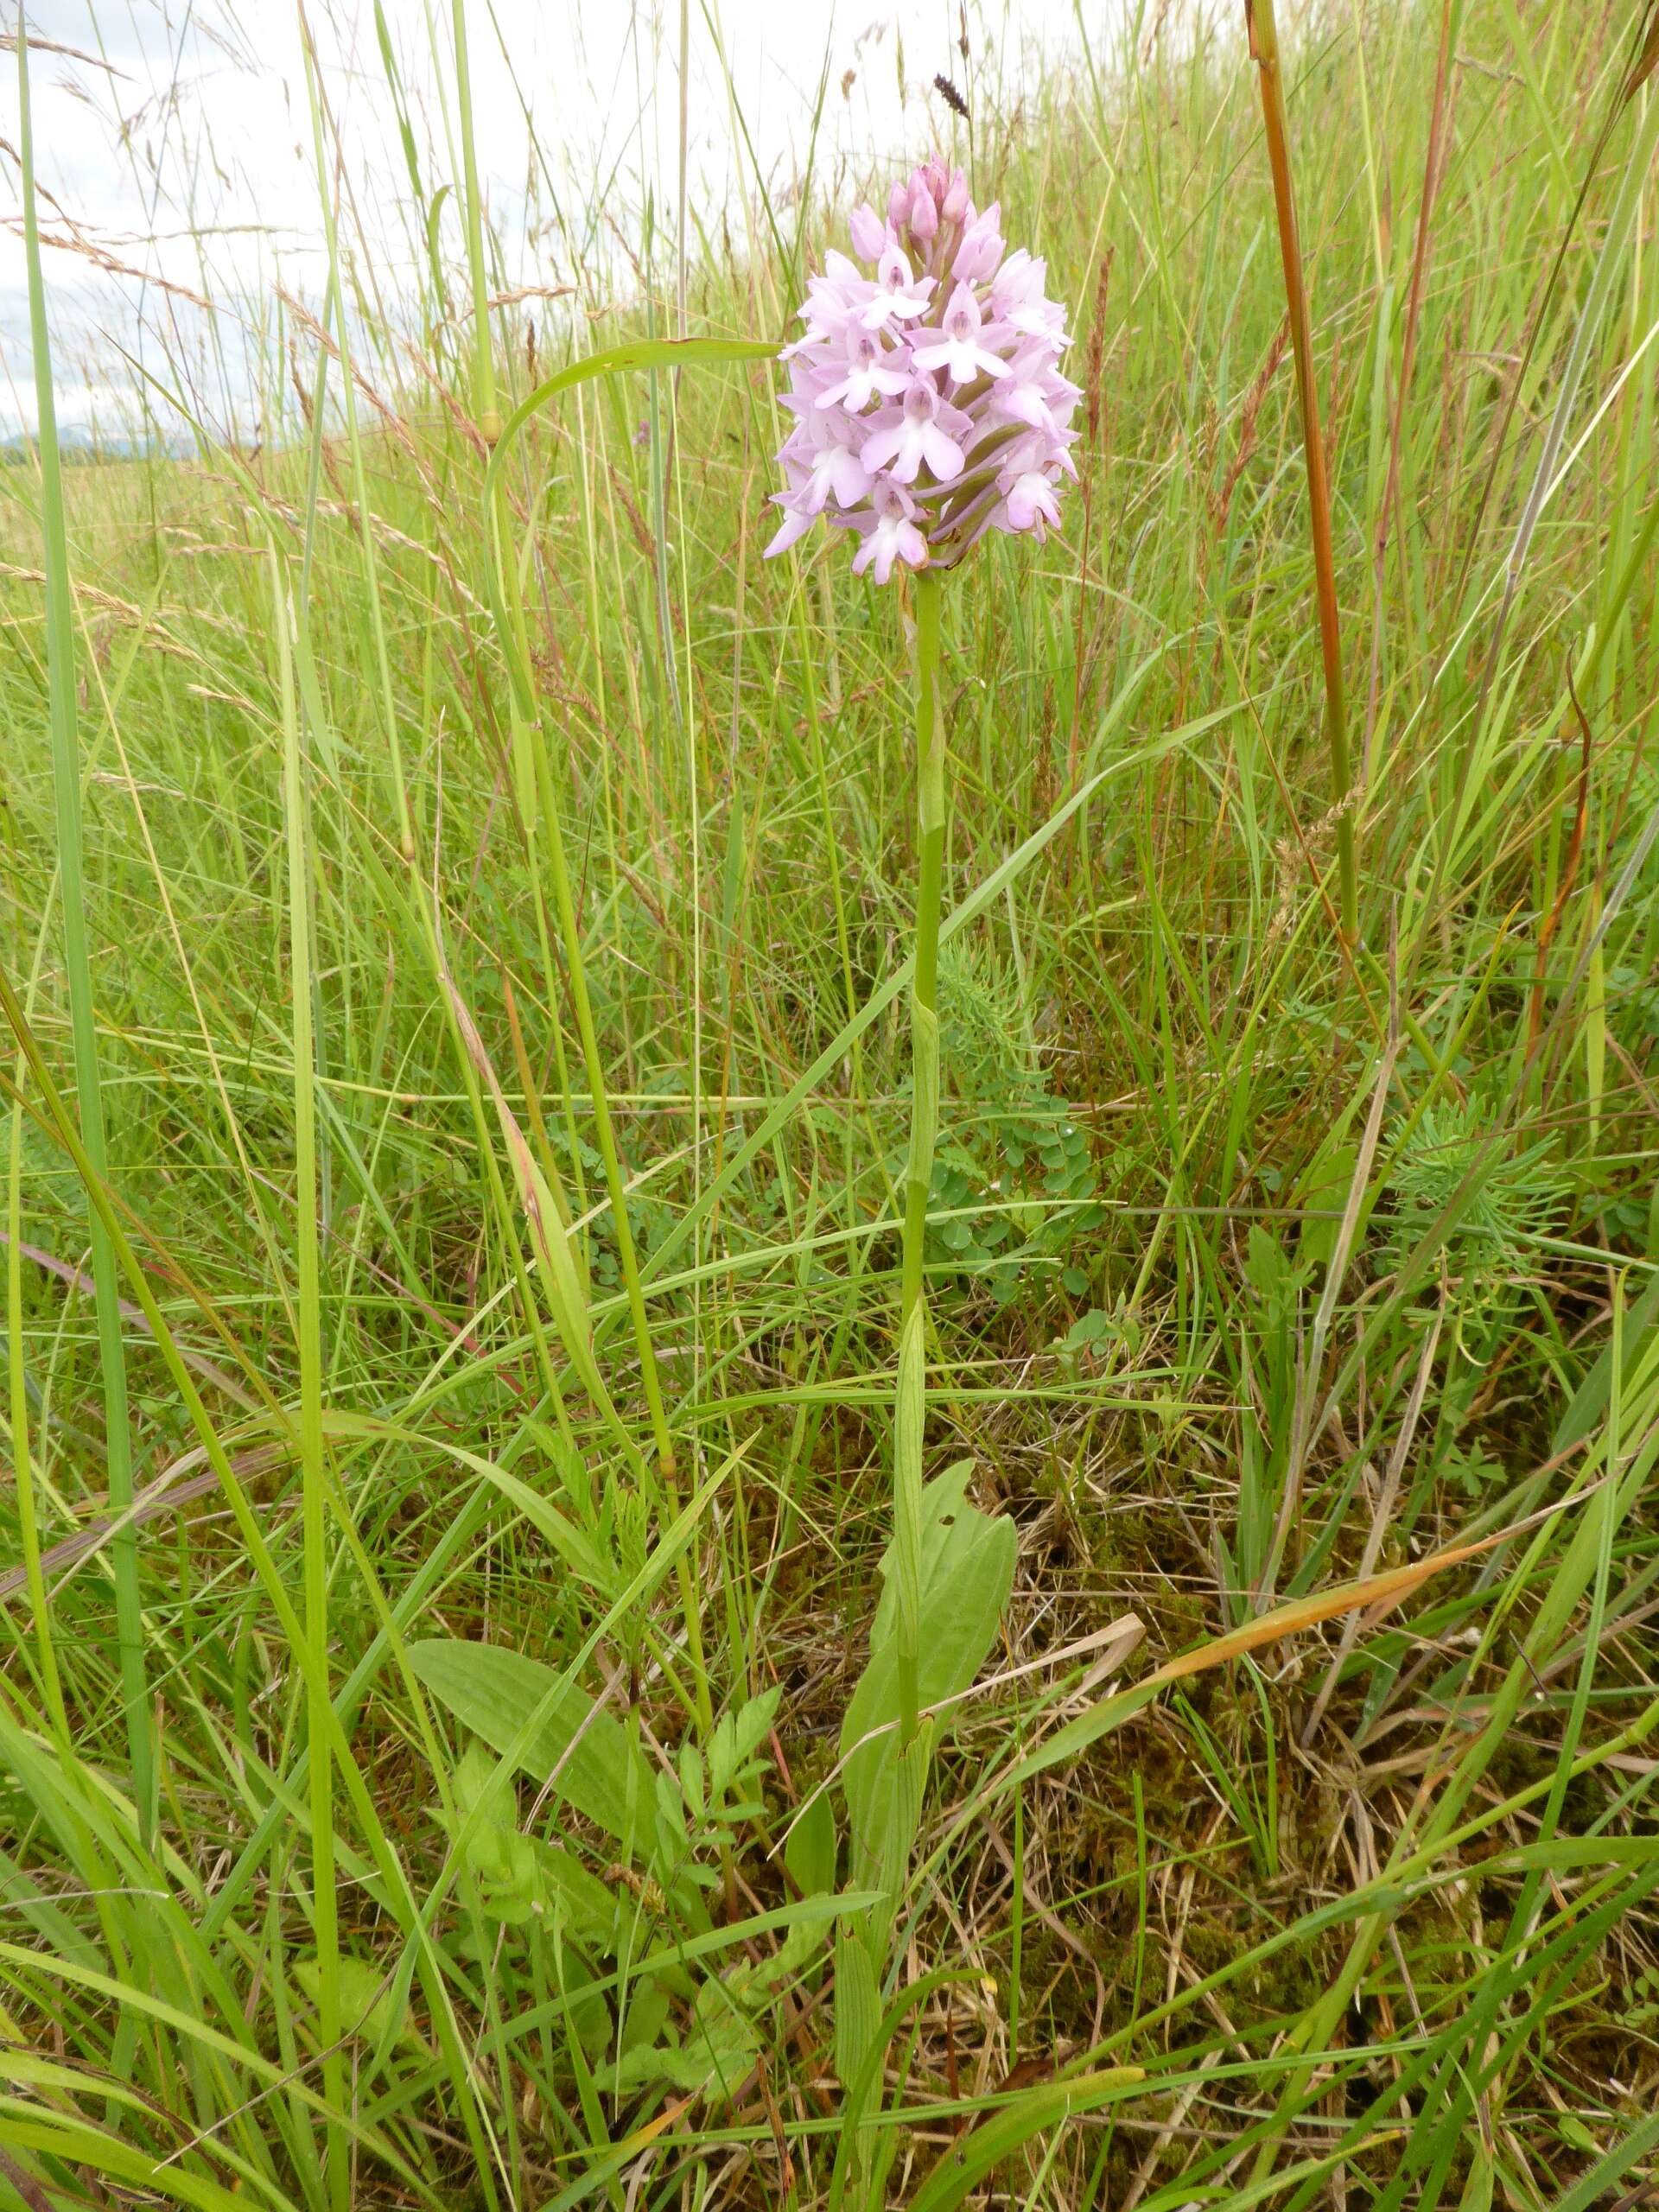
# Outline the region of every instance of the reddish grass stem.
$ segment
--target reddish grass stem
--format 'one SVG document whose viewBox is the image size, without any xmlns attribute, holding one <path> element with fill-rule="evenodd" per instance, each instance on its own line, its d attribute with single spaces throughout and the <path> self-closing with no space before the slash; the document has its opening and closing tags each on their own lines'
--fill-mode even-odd
<svg viewBox="0 0 1659 2212">
<path fill-rule="evenodd" d="M 1273 0 L 1244 0 L 1250 54 L 1257 65 L 1298 389 L 1308 493 L 1325 699 L 1325 720 L 1336 806 L 1341 935 L 1351 948 L 1358 940 L 1356 842 L 1351 806 L 1351 771 L 1328 482 L 1313 357 L 1311 320 L 1303 270 L 1289 155 L 1288 133 Z"/>
</svg>

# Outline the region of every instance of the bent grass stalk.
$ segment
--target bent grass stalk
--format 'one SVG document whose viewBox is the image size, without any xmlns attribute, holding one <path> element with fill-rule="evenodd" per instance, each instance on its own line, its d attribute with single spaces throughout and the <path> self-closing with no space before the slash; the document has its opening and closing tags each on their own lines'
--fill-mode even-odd
<svg viewBox="0 0 1659 2212">
<path fill-rule="evenodd" d="M 533 753 L 541 817 L 547 828 L 546 849 L 552 871 L 556 907 L 565 950 L 568 982 L 588 1077 L 596 1132 L 610 1201 L 620 1266 L 641 1370 L 665 1510 L 671 1517 L 678 1514 L 679 1498 L 673 1445 L 668 1427 L 639 1262 L 627 1212 L 626 1189 L 610 1112 L 601 1056 L 587 984 L 583 953 L 558 807 L 541 729 L 532 725 L 527 734 Z M 700 1723 L 706 1733 L 713 1729 L 714 1715 L 703 1651 L 694 1538 L 692 1554 L 681 1555 L 677 1564 Z"/>
</svg>

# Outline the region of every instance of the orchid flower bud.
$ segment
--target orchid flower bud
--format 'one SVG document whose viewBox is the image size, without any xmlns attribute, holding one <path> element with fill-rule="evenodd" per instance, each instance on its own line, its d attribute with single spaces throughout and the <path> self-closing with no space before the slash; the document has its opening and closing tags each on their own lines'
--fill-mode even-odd
<svg viewBox="0 0 1659 2212">
<path fill-rule="evenodd" d="M 999 232 L 1000 203 L 995 203 L 982 213 L 970 217 L 954 259 L 952 272 L 958 282 L 973 283 L 985 281 L 994 276 L 1003 257 L 1004 243 Z"/>
<path fill-rule="evenodd" d="M 880 219 L 868 205 L 861 205 L 854 211 L 849 223 L 854 251 L 860 259 L 872 263 L 879 259 L 887 242 L 885 231 Z"/>
<path fill-rule="evenodd" d="M 912 237 L 923 245 L 928 245 L 938 233 L 939 221 L 938 207 L 931 192 L 925 184 L 917 186 L 912 199 L 910 226 Z"/>
</svg>

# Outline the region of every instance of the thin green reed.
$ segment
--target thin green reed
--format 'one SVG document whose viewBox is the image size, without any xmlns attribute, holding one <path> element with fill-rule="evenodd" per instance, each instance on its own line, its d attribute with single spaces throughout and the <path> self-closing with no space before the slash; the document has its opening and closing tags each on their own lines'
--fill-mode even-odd
<svg viewBox="0 0 1659 2212">
<path fill-rule="evenodd" d="M 461 132 L 464 186 L 464 217 L 471 292 L 474 351 L 474 398 L 479 428 L 487 444 L 493 447 L 500 431 L 485 260 L 481 196 L 479 182 L 471 94 L 470 67 L 464 0 L 453 0 L 452 13 L 456 99 Z"/>
<path fill-rule="evenodd" d="M 77 1101 L 83 1143 L 92 1172 L 101 1184 L 107 1179 L 107 1141 L 91 976 L 81 809 L 81 762 L 74 658 L 74 609 L 69 581 L 65 505 L 37 216 L 26 29 L 20 11 L 16 37 L 19 99 L 19 155 L 22 184 L 26 262 L 37 414 L 50 724 L 65 960 Z M 109 1500 L 116 1529 L 110 1541 L 122 1698 L 132 1787 L 142 1836 L 148 1841 L 156 1821 L 157 1779 L 148 1702 L 144 1637 L 136 1530 L 127 1516 L 133 1499 L 131 1429 L 126 1360 L 113 1249 L 95 1207 L 89 1223 Z"/>
<path fill-rule="evenodd" d="M 41 1564 L 24 1351 L 22 1179 L 24 1103 L 27 1063 L 20 1044 L 15 1065 L 8 1174 L 6 1246 L 6 1324 L 10 1435 L 14 1461 L 18 1536 L 35 1636 L 37 1669 L 47 1714 L 62 1745 L 68 1746 L 70 1732 L 54 1638 L 48 1592 Z M 29 982 L 28 1008 L 31 1020 L 44 942 L 37 939 L 35 966 Z"/>
<path fill-rule="evenodd" d="M 329 1738 L 332 1714 L 327 1660 L 329 1645 L 326 1466 L 321 1396 L 322 1358 L 309 838 L 293 661 L 294 607 L 275 543 L 269 556 L 282 728 L 284 823 L 288 857 L 295 1147 L 304 1631 L 314 1657 L 306 1684 L 313 1918 L 318 1978 L 318 2036 L 321 2045 L 324 2099 L 332 2114 L 344 2109 L 345 2082 L 334 1822 L 334 1762 Z M 347 2139 L 332 2117 L 327 2126 L 325 2160 L 328 2199 L 335 2212 L 345 2212 L 348 2199 Z"/>
</svg>

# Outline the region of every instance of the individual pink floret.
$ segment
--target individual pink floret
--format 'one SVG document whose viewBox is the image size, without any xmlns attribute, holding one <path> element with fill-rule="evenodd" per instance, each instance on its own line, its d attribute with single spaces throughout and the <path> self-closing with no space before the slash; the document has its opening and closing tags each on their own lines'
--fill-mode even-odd
<svg viewBox="0 0 1659 2212">
<path fill-rule="evenodd" d="M 932 379 L 919 374 L 908 382 L 901 407 L 880 410 L 861 450 L 862 465 L 873 473 L 887 470 L 903 485 L 912 483 L 925 465 L 939 482 L 948 482 L 960 474 L 964 462 L 961 445 L 950 435 L 950 429 L 971 430 L 972 419 L 961 410 L 944 404 Z"/>
<path fill-rule="evenodd" d="M 915 365 L 924 371 L 944 368 L 955 385 L 967 385 L 984 375 L 998 380 L 1009 373 L 1006 361 L 988 346 L 1000 334 L 995 322 L 986 329 L 977 299 L 970 284 L 957 283 L 944 317 L 940 340 L 914 348 Z"/>
<path fill-rule="evenodd" d="M 855 574 L 873 567 L 877 582 L 887 583 L 898 560 L 916 569 L 928 564 L 928 544 L 917 524 L 915 505 L 903 487 L 889 480 L 878 482 L 872 495 L 871 512 L 855 518 L 853 524 L 863 539 L 852 562 Z"/>
<path fill-rule="evenodd" d="M 852 415 L 861 415 L 877 393 L 893 398 L 905 392 L 910 380 L 909 368 L 901 353 L 889 353 L 876 335 L 857 327 L 848 331 L 845 373 L 823 387 L 812 404 L 818 408 L 841 406 Z"/>
<path fill-rule="evenodd" d="M 936 281 L 931 276 L 918 276 L 902 247 L 895 243 L 885 247 L 877 264 L 877 277 L 873 294 L 859 308 L 860 319 L 867 329 L 880 329 L 891 320 L 910 321 L 925 315 Z"/>
</svg>

